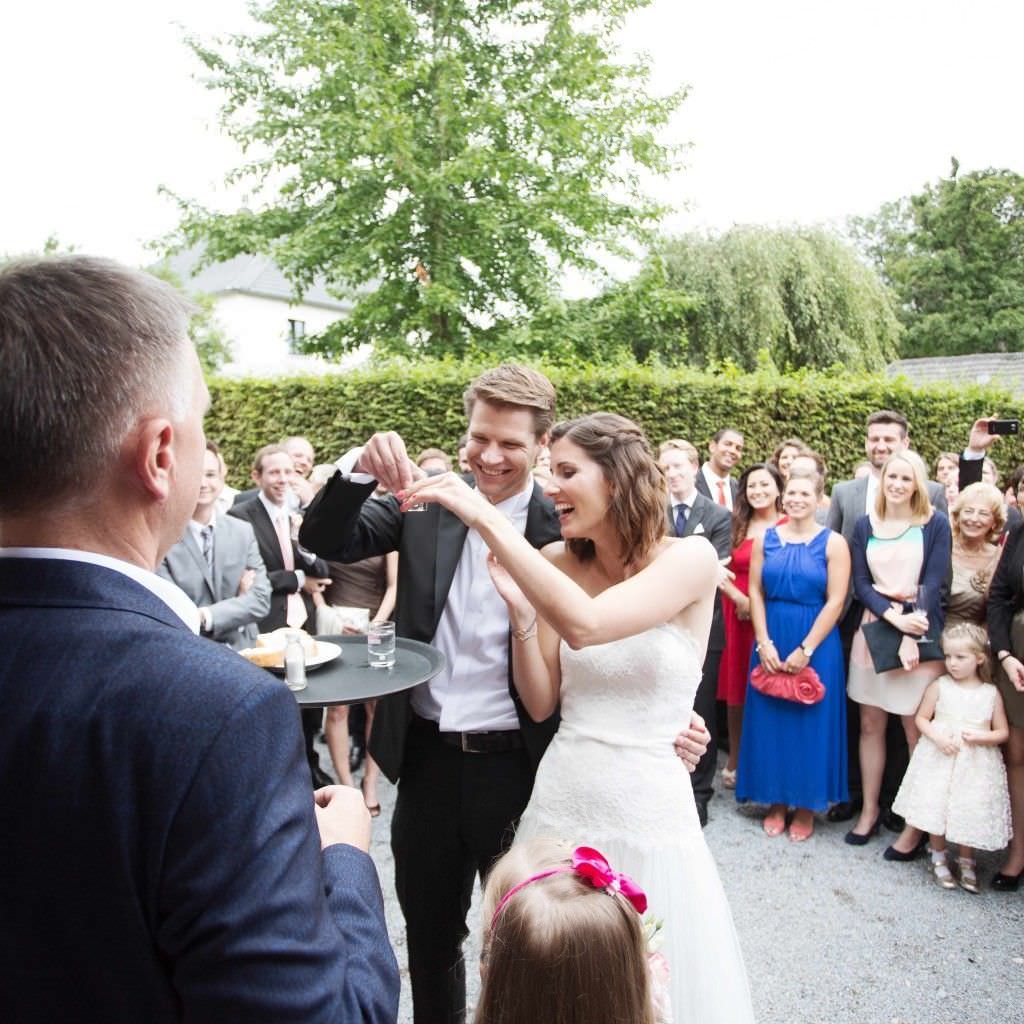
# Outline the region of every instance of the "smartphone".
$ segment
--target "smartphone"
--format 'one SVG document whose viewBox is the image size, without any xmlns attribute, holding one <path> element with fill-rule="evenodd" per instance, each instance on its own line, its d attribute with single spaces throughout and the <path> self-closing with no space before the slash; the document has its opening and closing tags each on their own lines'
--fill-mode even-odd
<svg viewBox="0 0 1024 1024">
<path fill-rule="evenodd" d="M 987 422 L 987 432 L 992 435 L 1015 435 L 1019 433 L 1020 421 L 1016 419 L 992 419 Z"/>
</svg>

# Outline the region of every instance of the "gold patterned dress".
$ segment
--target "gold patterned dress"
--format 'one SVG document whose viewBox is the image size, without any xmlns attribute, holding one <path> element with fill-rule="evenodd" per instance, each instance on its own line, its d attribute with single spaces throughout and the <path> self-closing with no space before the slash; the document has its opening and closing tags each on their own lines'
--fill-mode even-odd
<svg viewBox="0 0 1024 1024">
<path fill-rule="evenodd" d="M 958 564 L 958 553 L 953 552 L 952 579 L 946 612 L 946 626 L 965 622 L 986 626 L 986 606 L 989 587 L 1002 550 L 997 547 L 988 565 L 980 568 Z"/>
</svg>

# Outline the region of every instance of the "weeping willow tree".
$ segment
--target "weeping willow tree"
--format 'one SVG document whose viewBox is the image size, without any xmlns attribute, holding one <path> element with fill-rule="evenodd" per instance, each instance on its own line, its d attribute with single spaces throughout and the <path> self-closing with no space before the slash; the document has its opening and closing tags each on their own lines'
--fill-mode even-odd
<svg viewBox="0 0 1024 1024">
<path fill-rule="evenodd" d="M 897 356 L 901 328 L 889 292 L 874 270 L 862 263 L 853 249 L 837 236 L 821 229 L 738 227 L 716 237 L 692 234 L 665 241 L 659 251 L 669 286 L 686 295 L 692 307 L 686 317 L 687 361 L 702 367 L 731 362 L 744 370 L 753 370 L 765 350 L 779 369 L 824 368 L 839 364 L 855 371 L 877 371 Z"/>
</svg>

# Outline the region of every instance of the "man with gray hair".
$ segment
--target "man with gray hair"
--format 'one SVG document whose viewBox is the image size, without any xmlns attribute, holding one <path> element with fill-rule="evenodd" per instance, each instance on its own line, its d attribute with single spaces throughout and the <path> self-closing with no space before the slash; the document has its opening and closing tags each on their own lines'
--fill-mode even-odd
<svg viewBox="0 0 1024 1024">
<path fill-rule="evenodd" d="M 0 431 L 3 435 L 0 568 L 0 705 L 0 1005 L 7 1020 L 172 1022 L 395 1021 L 399 979 L 384 924 L 380 887 L 367 850 L 370 823 L 359 793 L 338 787 L 310 792 L 295 703 L 287 689 L 222 646 L 196 637 L 196 607 L 153 570 L 184 529 L 197 501 L 205 447 L 202 420 L 209 398 L 195 353 L 186 336 L 188 306 L 163 282 L 105 260 L 77 256 L 10 264 L 0 271 Z"/>
</svg>

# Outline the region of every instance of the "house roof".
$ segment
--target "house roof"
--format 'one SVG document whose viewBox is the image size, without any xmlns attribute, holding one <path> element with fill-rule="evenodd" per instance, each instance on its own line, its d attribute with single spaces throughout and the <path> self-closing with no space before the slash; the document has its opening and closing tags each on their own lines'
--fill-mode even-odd
<svg viewBox="0 0 1024 1024">
<path fill-rule="evenodd" d="M 1018 396 L 1024 396 L 1024 353 L 983 353 L 959 356 L 919 358 L 898 360 L 888 365 L 886 369 L 887 376 L 892 377 L 904 376 L 913 384 L 945 383 L 966 385 L 971 384 L 1000 386 Z"/>
<path fill-rule="evenodd" d="M 290 303 L 296 302 L 295 289 L 275 263 L 266 255 L 240 255 L 224 262 L 212 264 L 197 270 L 202 251 L 199 245 L 174 253 L 167 261 L 169 267 L 181 280 L 186 289 L 217 295 L 233 292 L 277 299 Z M 324 280 L 318 277 L 300 300 L 304 303 L 347 312 L 352 304 L 329 294 Z"/>
</svg>

